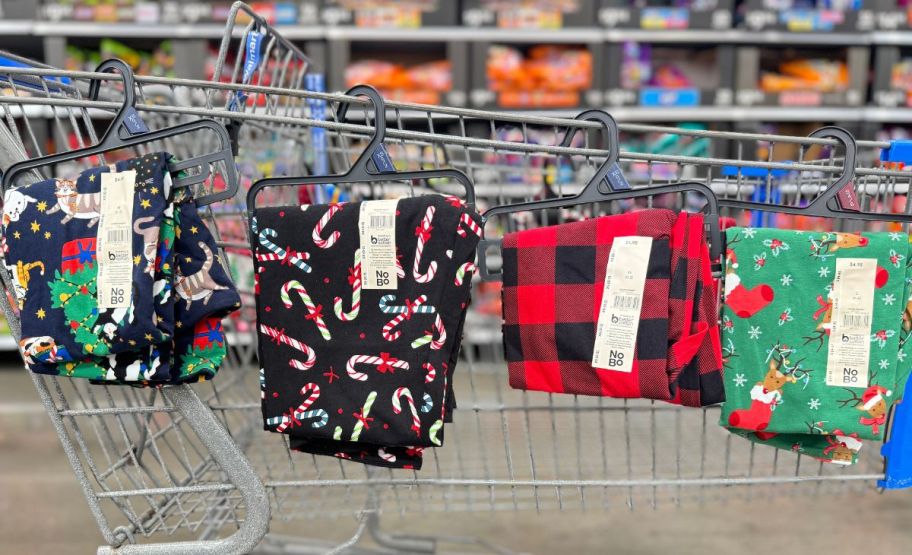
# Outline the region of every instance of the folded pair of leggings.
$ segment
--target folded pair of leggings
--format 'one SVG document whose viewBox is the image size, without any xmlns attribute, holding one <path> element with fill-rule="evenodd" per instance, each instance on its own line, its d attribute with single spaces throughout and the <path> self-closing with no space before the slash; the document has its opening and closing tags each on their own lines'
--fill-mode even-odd
<svg viewBox="0 0 912 555">
<path fill-rule="evenodd" d="M 613 397 L 656 399 L 693 407 L 722 402 L 721 352 L 716 325 L 716 286 L 711 274 L 702 215 L 663 210 L 647 210 L 506 234 L 503 240 L 503 338 L 511 386 L 517 389 Z M 632 369 L 630 373 L 592 367 L 592 358 L 608 260 L 615 238 L 631 236 L 652 237 Z"/>
<path fill-rule="evenodd" d="M 906 341 L 910 328 L 910 247 L 907 235 L 898 233 L 829 233 L 768 229 L 732 228 L 726 231 L 727 243 L 722 331 L 724 345 L 726 402 L 721 415 L 721 426 L 752 441 L 802 453 L 839 464 L 853 464 L 864 441 L 883 439 L 887 410 L 902 394 L 912 366 L 912 342 Z M 839 259 L 874 259 L 873 283 L 851 283 L 851 294 L 864 287 L 873 287 L 873 305 L 869 315 L 863 340 L 869 343 L 869 362 L 856 386 L 846 386 L 844 380 L 829 386 L 827 380 L 830 342 L 852 340 L 837 330 L 838 338 L 831 335 L 836 316 L 848 317 L 834 309 L 836 266 Z"/>
<path fill-rule="evenodd" d="M 469 302 L 475 248 L 480 237 L 479 216 L 453 197 L 430 195 L 397 200 L 394 226 L 398 281 L 396 289 L 369 290 L 362 287 L 361 240 L 359 230 L 361 203 L 260 208 L 255 211 L 256 290 L 264 429 L 290 435 L 292 449 L 390 467 L 420 469 L 422 448 L 443 444 L 443 425 L 453 409 L 452 380 L 457 361 L 465 313 Z"/>
<path fill-rule="evenodd" d="M 219 319 L 239 306 L 239 296 L 218 261 L 215 244 L 186 189 L 172 196 L 167 153 L 156 153 L 85 171 L 73 179 L 51 179 L 8 191 L 4 208 L 4 261 L 19 304 L 22 327 L 21 352 L 28 368 L 38 373 L 86 378 L 102 382 L 149 383 L 188 381 L 213 375 L 224 355 L 225 346 Z M 103 173 L 136 170 L 133 192 L 133 222 L 131 236 L 133 258 L 131 306 L 118 309 L 99 309 L 97 301 L 97 243 L 101 182 Z"/>
</svg>

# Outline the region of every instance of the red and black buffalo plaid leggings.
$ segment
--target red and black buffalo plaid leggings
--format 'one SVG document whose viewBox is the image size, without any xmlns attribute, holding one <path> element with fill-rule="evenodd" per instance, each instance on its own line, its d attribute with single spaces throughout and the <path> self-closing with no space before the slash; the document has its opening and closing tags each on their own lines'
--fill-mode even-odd
<svg viewBox="0 0 912 555">
<path fill-rule="evenodd" d="M 511 386 L 517 389 L 626 398 L 649 398 L 690 406 L 703 406 L 723 402 L 721 347 L 717 322 L 717 285 L 712 277 L 702 215 L 659 210 L 643 211 L 506 234 L 503 241 L 503 336 Z M 591 363 L 608 257 L 615 237 L 649 236 L 652 240 L 632 373 L 594 368 Z"/>
</svg>

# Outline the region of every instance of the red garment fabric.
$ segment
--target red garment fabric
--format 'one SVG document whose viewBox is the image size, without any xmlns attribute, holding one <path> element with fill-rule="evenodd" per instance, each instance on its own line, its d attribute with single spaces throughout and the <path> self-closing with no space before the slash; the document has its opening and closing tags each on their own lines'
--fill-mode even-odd
<svg viewBox="0 0 912 555">
<path fill-rule="evenodd" d="M 503 241 L 503 290 L 504 344 L 511 386 L 518 389 L 627 398 L 649 398 L 695 407 L 723 401 L 721 349 L 716 321 L 716 283 L 712 278 L 702 215 L 659 210 L 648 210 L 507 234 Z M 591 362 L 607 261 L 615 237 L 647 236 L 653 239 L 649 260 L 632 372 L 628 373 L 594 368 Z"/>
</svg>

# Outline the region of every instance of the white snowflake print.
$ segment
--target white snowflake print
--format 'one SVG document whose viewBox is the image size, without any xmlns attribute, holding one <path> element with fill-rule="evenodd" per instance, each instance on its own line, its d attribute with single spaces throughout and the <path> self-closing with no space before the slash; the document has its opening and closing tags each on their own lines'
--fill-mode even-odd
<svg viewBox="0 0 912 555">
<path fill-rule="evenodd" d="M 781 326 L 788 322 L 794 321 L 794 319 L 791 313 L 791 308 L 786 308 L 780 315 L 777 322 L 779 326 Z"/>
<path fill-rule="evenodd" d="M 735 374 L 734 382 L 737 387 L 744 387 L 744 386 L 746 382 L 746 378 L 744 374 Z"/>
<path fill-rule="evenodd" d="M 809 409 L 812 410 L 817 410 L 819 409 L 821 404 L 819 399 L 817 398 L 811 398 L 808 403 Z"/>
<path fill-rule="evenodd" d="M 902 236 L 900 233 L 896 232 L 892 232 L 888 235 L 892 241 L 900 241 Z"/>
<path fill-rule="evenodd" d="M 897 358 L 899 362 L 904 362 L 906 358 L 907 355 L 906 354 L 904 351 L 900 350 L 897 355 Z"/>
<path fill-rule="evenodd" d="M 890 257 L 889 258 L 894 267 L 899 268 L 902 262 L 905 258 L 905 256 L 896 252 L 895 250 L 891 249 L 889 253 Z"/>
<path fill-rule="evenodd" d="M 822 278 L 825 278 L 829 276 L 830 271 L 829 267 L 824 266 L 818 269 L 818 276 Z"/>
<path fill-rule="evenodd" d="M 783 274 L 781 277 L 780 281 L 781 285 L 782 285 L 787 287 L 791 285 L 793 281 L 793 278 L 791 274 Z"/>
<path fill-rule="evenodd" d="M 882 296 L 882 301 L 885 305 L 889 306 L 892 306 L 895 302 L 896 299 L 894 294 L 886 294 Z"/>
<path fill-rule="evenodd" d="M 767 260 L 767 256 L 766 252 L 761 253 L 761 254 L 753 256 L 754 266 L 755 271 L 765 266 Z"/>
<path fill-rule="evenodd" d="M 878 344 L 879 347 L 884 348 L 888 339 L 893 337 L 895 334 L 895 330 L 889 329 L 891 330 L 880 330 L 871 336 L 871 341 Z"/>
<path fill-rule="evenodd" d="M 881 359 L 879 362 L 879 368 L 882 369 L 886 369 L 889 367 L 889 363 L 887 359 Z"/>
<path fill-rule="evenodd" d="M 768 247 L 769 247 L 774 257 L 778 257 L 781 251 L 786 251 L 790 249 L 789 244 L 778 239 L 775 238 L 771 239 L 763 240 L 763 244 Z"/>
<path fill-rule="evenodd" d="M 750 339 L 756 340 L 757 339 L 763 334 L 762 330 L 760 330 L 759 326 L 750 326 L 748 333 Z"/>
<path fill-rule="evenodd" d="M 756 230 L 752 228 L 745 228 L 743 231 L 745 237 L 748 238 L 754 238 L 756 234 Z"/>
</svg>

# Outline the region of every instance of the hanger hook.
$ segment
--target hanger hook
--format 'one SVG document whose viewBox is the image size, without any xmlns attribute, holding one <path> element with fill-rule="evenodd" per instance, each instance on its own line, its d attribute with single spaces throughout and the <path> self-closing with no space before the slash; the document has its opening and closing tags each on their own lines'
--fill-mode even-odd
<svg viewBox="0 0 912 555">
<path fill-rule="evenodd" d="M 824 204 L 837 195 L 845 188 L 850 185 L 855 176 L 857 145 L 854 136 L 844 128 L 836 126 L 826 126 L 818 129 L 808 135 L 813 138 L 831 138 L 837 140 L 844 149 L 844 159 L 843 170 L 821 195 L 810 204 Z M 860 207 L 853 189 L 849 198 L 845 199 L 841 196 L 837 198 L 841 209 L 857 211 Z M 843 202 L 848 202 L 849 206 L 843 206 Z"/>
<path fill-rule="evenodd" d="M 132 69 L 127 63 L 120 59 L 114 58 L 105 60 L 95 68 L 95 73 L 113 72 L 118 69 L 122 77 L 124 86 L 124 97 L 122 106 L 115 116 L 111 124 L 105 132 L 100 141 L 100 144 L 104 144 L 112 133 L 116 133 L 126 117 L 128 109 L 135 108 L 135 83 Z M 88 96 L 91 101 L 97 100 L 99 93 L 101 80 L 97 79 L 90 80 Z"/>
<path fill-rule="evenodd" d="M 356 85 L 344 93 L 349 96 L 364 96 L 369 99 L 373 107 L 374 115 L 375 131 L 368 144 L 359 157 L 352 166 L 352 168 L 361 167 L 366 171 L 367 167 L 367 163 L 371 158 L 375 151 L 383 142 L 385 138 L 386 118 L 386 104 L 379 92 L 374 87 L 367 85 Z M 339 121 L 344 121 L 348 111 L 349 103 L 345 102 L 338 107 L 337 114 Z"/>
<path fill-rule="evenodd" d="M 608 157 L 603 165 L 610 166 L 619 161 L 619 145 L 620 145 L 618 125 L 614 117 L 605 111 L 600 109 L 591 109 L 582 112 L 575 116 L 573 120 L 586 121 L 594 121 L 602 124 L 604 128 L 603 133 L 605 143 L 604 147 L 609 151 Z M 573 137 L 577 131 L 585 128 L 574 128 L 568 127 L 567 131 L 560 145 L 562 147 L 569 147 Z"/>
</svg>

